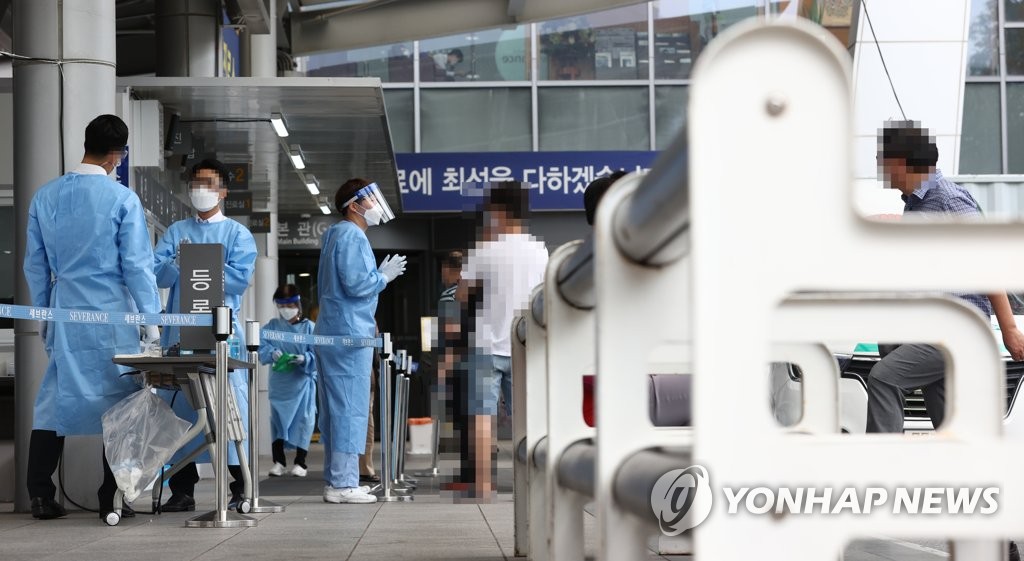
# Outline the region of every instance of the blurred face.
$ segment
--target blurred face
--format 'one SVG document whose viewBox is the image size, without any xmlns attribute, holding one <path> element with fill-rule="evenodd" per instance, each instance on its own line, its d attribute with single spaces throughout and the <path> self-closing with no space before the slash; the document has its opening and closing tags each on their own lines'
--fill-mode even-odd
<svg viewBox="0 0 1024 561">
<path fill-rule="evenodd" d="M 442 283 L 447 287 L 458 283 L 461 277 L 461 270 L 457 268 L 442 266 L 441 271 Z"/>
<path fill-rule="evenodd" d="M 219 175 L 216 171 L 207 169 L 201 169 L 196 172 L 189 183 L 189 196 L 195 208 L 200 212 L 206 212 L 210 211 L 218 206 L 221 200 L 225 199 L 227 194 L 226 186 L 223 185 Z"/>
<path fill-rule="evenodd" d="M 512 223 L 512 217 L 503 207 L 494 207 L 485 211 L 484 222 L 484 228 L 487 235 L 492 236 L 507 233 L 511 227 Z"/>
<path fill-rule="evenodd" d="M 127 157 L 127 147 L 116 150 L 113 150 L 107 154 L 107 160 L 101 165 L 109 173 L 113 173 L 122 163 L 123 159 Z"/>
<path fill-rule="evenodd" d="M 218 173 L 213 170 L 207 169 L 201 169 L 196 172 L 189 183 L 189 187 L 190 191 L 196 189 L 204 189 L 218 192 L 221 199 L 225 198 L 227 193 L 226 186 L 222 185 L 221 179 Z"/>
<path fill-rule="evenodd" d="M 908 185 L 907 179 L 908 171 L 905 160 L 897 158 L 884 158 L 879 155 L 879 165 L 883 180 L 887 183 L 887 187 L 897 189 L 904 192 Z"/>
</svg>

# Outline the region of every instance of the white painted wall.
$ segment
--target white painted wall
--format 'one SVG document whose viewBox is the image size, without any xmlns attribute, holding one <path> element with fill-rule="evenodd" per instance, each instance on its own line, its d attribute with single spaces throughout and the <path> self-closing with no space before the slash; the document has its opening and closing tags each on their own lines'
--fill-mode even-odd
<svg viewBox="0 0 1024 561">
<path fill-rule="evenodd" d="M 919 121 L 933 133 L 939 150 L 939 167 L 947 176 L 958 173 L 959 153 L 970 7 L 970 0 L 865 0 L 870 14 L 882 53 L 907 118 Z M 854 174 L 859 189 L 879 188 L 875 159 L 878 130 L 887 119 L 901 119 L 901 114 L 887 79 L 863 9 L 860 9 L 854 57 L 855 147 Z"/>
</svg>

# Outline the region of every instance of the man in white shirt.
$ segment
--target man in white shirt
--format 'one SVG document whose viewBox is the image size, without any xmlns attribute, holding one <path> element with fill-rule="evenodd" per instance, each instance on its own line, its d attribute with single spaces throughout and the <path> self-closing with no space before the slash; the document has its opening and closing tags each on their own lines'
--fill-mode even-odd
<svg viewBox="0 0 1024 561">
<path fill-rule="evenodd" d="M 525 220 L 528 206 L 528 192 L 520 183 L 509 182 L 492 185 L 484 208 L 482 241 L 470 250 L 464 265 L 456 295 L 457 300 L 465 306 L 472 300 L 478 300 L 479 304 L 465 329 L 469 329 L 468 399 L 467 412 L 471 417 L 470 422 L 475 461 L 475 478 L 471 474 L 474 497 L 481 498 L 490 493 L 493 431 L 492 418 L 504 393 L 506 415 L 512 416 L 511 359 L 510 329 L 515 313 L 528 307 L 531 290 L 543 281 L 548 255 L 545 245 L 527 232 Z"/>
</svg>

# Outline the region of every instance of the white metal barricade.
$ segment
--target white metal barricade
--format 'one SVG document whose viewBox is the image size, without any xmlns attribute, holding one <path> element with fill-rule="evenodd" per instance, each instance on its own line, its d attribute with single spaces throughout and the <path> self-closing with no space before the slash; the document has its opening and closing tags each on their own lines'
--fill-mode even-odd
<svg viewBox="0 0 1024 561">
<path fill-rule="evenodd" d="M 538 467 L 536 455 L 538 447 L 546 448 L 547 425 L 547 388 L 546 333 L 545 327 L 530 308 L 520 315 L 512 326 L 513 354 L 512 358 L 513 380 L 513 394 L 514 472 L 515 476 L 514 493 L 514 538 L 516 556 L 530 556 L 534 559 L 545 559 L 547 547 L 544 531 L 547 517 L 546 483 L 543 466 Z M 543 291 L 543 283 L 531 293 L 531 304 Z M 520 328 L 525 332 L 525 343 L 520 343 Z"/>
<path fill-rule="evenodd" d="M 690 293 L 687 260 L 679 260 L 663 268 L 651 268 L 635 264 L 619 252 L 611 228 L 615 208 L 640 185 L 642 176 L 632 175 L 619 180 L 605 196 L 597 211 L 595 234 L 597 304 L 596 309 L 598 380 L 596 386 L 596 401 L 598 442 L 596 488 L 599 559 L 620 560 L 647 557 L 648 536 L 652 534 L 650 522 L 643 521 L 617 507 L 612 489 L 615 476 L 623 461 L 642 449 L 666 446 L 688 448 L 692 443 L 691 428 L 656 428 L 650 422 L 648 410 L 648 375 L 659 367 L 650 361 L 660 347 L 674 349 L 674 359 L 681 368 L 668 368 L 669 373 L 687 372 L 690 323 L 686 306 Z"/>
<path fill-rule="evenodd" d="M 593 311 L 576 308 L 567 303 L 558 292 L 558 271 L 567 258 L 575 252 L 583 242 L 575 241 L 561 246 L 551 254 L 547 267 L 544 284 L 544 310 L 547 327 L 547 384 L 548 442 L 546 472 L 548 507 L 547 533 L 549 559 L 563 561 L 582 560 L 584 556 L 583 507 L 591 499 L 587 495 L 558 484 L 558 467 L 568 446 L 594 436 L 594 429 L 585 424 L 582 413 L 583 393 L 583 376 L 595 372 L 594 328 Z"/>
<path fill-rule="evenodd" d="M 963 304 L 947 300 L 903 298 L 899 304 L 843 300 L 778 304 L 800 290 L 881 291 L 910 286 L 919 290 L 985 292 L 1022 288 L 1024 266 L 1011 257 L 1024 245 L 1023 224 L 883 223 L 864 219 L 853 209 L 850 180 L 852 134 L 849 55 L 817 27 L 800 21 L 767 26 L 737 25 L 726 32 L 703 53 L 696 70 L 690 96 L 691 228 L 694 345 L 695 463 L 707 468 L 715 489 L 746 486 L 831 489 L 943 485 L 969 489 L 999 487 L 997 512 L 987 515 L 901 515 L 890 508 L 852 515 L 777 516 L 727 511 L 727 503 L 716 493 L 709 518 L 694 531 L 697 556 L 720 561 L 747 559 L 754 550 L 761 559 L 812 560 L 832 558 L 853 538 L 884 534 L 903 537 L 955 539 L 956 555 L 981 561 L 997 560 L 998 540 L 1011 537 L 1024 519 L 1024 486 L 1017 466 L 1024 465 L 1024 446 L 1002 435 L 1003 371 L 987 322 Z M 933 438 L 914 438 L 901 435 L 790 435 L 774 427 L 763 401 L 766 388 L 763 373 L 772 339 L 789 330 L 808 330 L 812 341 L 853 335 L 891 341 L 918 341 L 942 344 L 948 353 L 947 419 Z M 643 292 L 673 314 L 686 309 L 686 299 L 660 300 L 672 290 Z M 871 266 L 834 267 L 823 257 L 841 254 L 845 262 Z M 785 321 L 790 306 L 803 307 L 799 324 Z M 738 334 L 743 338 L 743 352 L 736 352 Z M 970 364 L 971 378 L 962 375 L 964 364 Z M 606 559 L 628 559 L 627 555 L 602 556 Z"/>
<path fill-rule="evenodd" d="M 511 330 L 511 364 L 513 409 L 516 413 L 513 417 L 513 462 L 514 556 L 523 557 L 530 555 L 529 540 L 529 479 L 527 462 L 529 457 L 526 439 L 526 417 L 528 410 L 526 403 L 526 332 L 527 312 L 519 312 L 513 319 Z"/>
</svg>

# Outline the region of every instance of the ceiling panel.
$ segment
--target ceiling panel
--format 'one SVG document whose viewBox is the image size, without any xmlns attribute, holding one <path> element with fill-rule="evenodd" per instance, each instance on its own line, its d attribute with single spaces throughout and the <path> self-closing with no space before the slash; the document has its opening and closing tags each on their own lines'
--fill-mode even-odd
<svg viewBox="0 0 1024 561">
<path fill-rule="evenodd" d="M 306 158 L 307 166 L 304 172 L 314 175 L 321 183 L 321 193 L 332 198 L 337 187 L 350 177 L 363 177 L 377 182 L 394 209 L 401 209 L 393 151 L 384 111 L 382 90 L 378 79 L 308 78 L 144 78 L 119 79 L 119 88 L 129 88 L 136 98 L 160 100 L 166 114 L 177 111 L 181 116 L 181 128 L 204 138 L 206 151 L 215 152 L 221 160 L 249 160 L 253 165 L 250 187 L 257 209 L 270 198 L 270 175 L 276 167 L 279 212 L 289 214 L 314 213 L 319 210 L 284 152 L 279 139 L 267 121 L 272 113 L 280 112 L 285 116 L 290 134 L 285 140 L 287 144 L 299 144 Z M 256 120 L 252 122 L 228 122 L 224 120 Z"/>
</svg>

